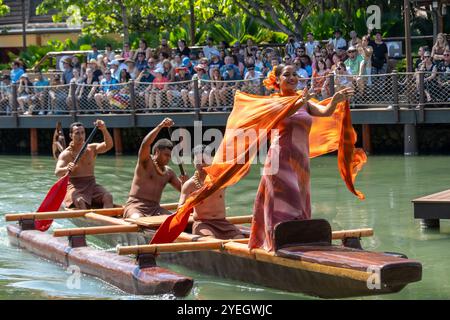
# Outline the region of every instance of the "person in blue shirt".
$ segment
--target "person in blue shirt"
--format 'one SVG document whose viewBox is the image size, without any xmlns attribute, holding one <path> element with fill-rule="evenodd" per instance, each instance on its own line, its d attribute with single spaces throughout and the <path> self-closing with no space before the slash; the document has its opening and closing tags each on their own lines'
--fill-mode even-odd
<svg viewBox="0 0 450 320">
<path fill-rule="evenodd" d="M 100 111 L 105 112 L 104 109 L 104 102 L 108 102 L 110 98 L 114 95 L 115 92 L 119 90 L 119 86 L 116 85 L 119 83 L 118 80 L 112 77 L 112 70 L 109 69 L 105 71 L 104 75 L 105 77 L 101 80 L 100 85 L 99 92 L 95 94 L 94 98 L 98 107 Z"/>
<path fill-rule="evenodd" d="M 221 100 L 225 103 L 223 104 L 227 106 L 232 106 L 233 97 L 234 97 L 236 91 L 241 83 L 242 82 L 236 82 L 232 80 L 242 80 L 239 71 L 237 73 L 233 65 L 226 65 L 226 70 L 223 76 L 223 80 L 226 81 L 224 85 L 220 91 Z M 225 108 L 222 110 L 224 111 L 227 109 Z"/>
<path fill-rule="evenodd" d="M 32 97 L 32 101 L 33 105 L 37 105 L 39 108 L 39 115 L 44 115 L 45 113 L 46 103 L 46 99 L 45 99 L 47 95 L 48 87 L 50 83 L 48 79 L 44 78 L 42 72 L 39 72 L 37 76 L 37 81 L 35 81 L 33 85 L 34 87 L 34 96 Z"/>
<path fill-rule="evenodd" d="M 10 73 L 11 82 L 14 84 L 18 83 L 20 79 L 21 75 L 25 73 L 20 64 L 18 61 L 14 61 L 12 64 L 12 69 Z"/>
<path fill-rule="evenodd" d="M 89 53 L 87 57 L 87 62 L 89 62 L 93 59 L 95 59 L 96 60 L 99 54 L 98 49 L 96 45 L 97 44 L 92 44 L 91 46 L 92 50 L 93 51 Z"/>
</svg>

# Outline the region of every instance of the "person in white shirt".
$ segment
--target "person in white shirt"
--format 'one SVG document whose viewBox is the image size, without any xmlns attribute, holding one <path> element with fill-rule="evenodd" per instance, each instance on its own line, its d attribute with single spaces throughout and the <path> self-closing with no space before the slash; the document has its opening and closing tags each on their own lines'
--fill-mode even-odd
<svg viewBox="0 0 450 320">
<path fill-rule="evenodd" d="M 304 66 L 299 56 L 294 60 L 294 64 L 296 68 L 296 72 L 299 78 L 299 80 L 297 86 L 297 90 L 303 90 L 306 86 L 307 88 L 309 76 L 307 72 L 304 68 Z"/>
<path fill-rule="evenodd" d="M 207 44 L 203 49 L 204 56 L 210 61 L 212 57 L 212 55 L 216 55 L 219 56 L 220 54 L 219 50 L 214 46 L 213 45 L 213 39 L 212 37 L 208 37 L 207 40 Z"/>
<path fill-rule="evenodd" d="M 314 51 L 316 47 L 320 45 L 319 42 L 314 40 L 314 37 L 312 33 L 308 31 L 307 36 L 307 40 L 305 44 L 306 53 L 312 60 L 314 56 Z"/>
<path fill-rule="evenodd" d="M 342 39 L 342 34 L 341 30 L 337 29 L 334 31 L 335 38 L 329 40 L 329 43 L 332 43 L 335 49 L 344 49 L 347 47 L 347 43 L 345 39 L 343 37 Z"/>
</svg>

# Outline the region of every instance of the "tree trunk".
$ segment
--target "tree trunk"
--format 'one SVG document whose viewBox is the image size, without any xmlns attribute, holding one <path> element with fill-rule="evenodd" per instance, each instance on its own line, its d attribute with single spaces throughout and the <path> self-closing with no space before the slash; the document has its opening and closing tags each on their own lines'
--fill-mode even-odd
<svg viewBox="0 0 450 320">
<path fill-rule="evenodd" d="M 123 43 L 129 43 L 129 22 L 126 8 L 123 2 L 121 0 L 120 3 L 122 16 L 123 26 Z"/>
<path fill-rule="evenodd" d="M 195 19 L 194 0 L 189 0 L 190 14 L 190 35 L 191 41 L 190 45 L 193 46 L 195 45 L 195 39 L 196 31 L 195 33 L 196 28 Z"/>
</svg>

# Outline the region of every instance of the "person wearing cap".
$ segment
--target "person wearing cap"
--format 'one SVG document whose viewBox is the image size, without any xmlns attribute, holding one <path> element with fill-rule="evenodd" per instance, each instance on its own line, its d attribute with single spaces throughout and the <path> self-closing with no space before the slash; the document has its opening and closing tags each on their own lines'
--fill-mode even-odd
<svg viewBox="0 0 450 320">
<path fill-rule="evenodd" d="M 168 102 L 170 107 L 176 107 L 181 106 L 181 102 L 186 109 L 188 106 L 188 94 L 191 77 L 186 67 L 176 67 L 175 72 L 174 81 L 169 84 L 169 89 L 167 92 L 167 96 Z M 175 101 L 180 98 L 183 101 Z"/>
<path fill-rule="evenodd" d="M 343 38 L 342 37 L 342 33 L 340 29 L 335 29 L 334 34 L 335 37 L 331 39 L 329 39 L 329 43 L 332 43 L 335 49 L 336 48 L 341 48 L 345 50 L 346 46 L 347 48 L 347 43 L 345 39 Z"/>
<path fill-rule="evenodd" d="M 28 76 L 25 72 L 24 74 L 22 74 L 19 80 L 19 86 L 17 90 L 17 94 L 18 96 L 17 100 L 19 107 L 19 112 L 24 114 L 27 115 L 31 115 L 32 110 L 27 110 L 29 109 L 24 107 L 29 107 L 33 93 L 33 85 Z"/>
<path fill-rule="evenodd" d="M 218 50 L 213 44 L 213 38 L 211 37 L 207 37 L 207 41 L 206 46 L 203 47 L 203 53 L 205 57 L 209 60 L 211 60 L 212 53 L 213 54 L 220 55 Z"/>
<path fill-rule="evenodd" d="M 192 75 L 194 72 L 194 66 L 191 60 L 192 59 L 188 57 L 184 57 L 182 60 L 182 62 L 181 66 L 187 68 L 189 73 Z M 195 53 L 191 52 L 190 56 L 195 55 Z"/>
<path fill-rule="evenodd" d="M 100 85 L 99 92 L 94 95 L 94 98 L 99 109 L 103 112 L 104 110 L 104 103 L 109 101 L 110 97 L 119 90 L 118 81 L 116 78 L 112 77 L 112 73 L 115 71 L 111 69 L 108 70 L 106 70 L 104 74 L 104 78 L 101 80 Z"/>
<path fill-rule="evenodd" d="M 208 102 L 210 87 L 209 82 L 205 82 L 209 80 L 207 72 L 207 67 L 202 64 L 200 64 L 194 67 L 195 74 L 193 75 L 192 80 L 198 80 L 199 91 L 200 99 L 200 107 L 205 108 Z M 190 85 L 191 90 L 190 90 L 188 95 L 192 107 L 195 107 L 195 92 L 193 86 L 193 81 Z"/>
<path fill-rule="evenodd" d="M 120 77 L 120 72 L 119 65 L 120 67 L 120 62 L 116 60 L 112 60 L 108 65 L 112 73 L 112 77 L 116 79 L 117 81 Z"/>
<path fill-rule="evenodd" d="M 347 68 L 353 76 L 360 76 L 361 74 L 361 63 L 365 60 L 362 56 L 358 54 L 356 47 L 352 46 L 350 46 L 347 51 L 348 57 L 346 61 L 345 59 L 345 64 Z"/>
<path fill-rule="evenodd" d="M 224 60 L 224 64 L 225 63 L 220 69 L 220 70 L 222 77 L 225 77 L 225 74 L 228 66 L 232 66 L 235 72 L 235 74 L 240 74 L 240 72 L 239 68 L 234 62 L 234 58 L 231 56 L 226 56 Z"/>
<path fill-rule="evenodd" d="M 234 81 L 237 80 L 242 80 L 240 73 L 236 73 L 235 68 L 231 65 L 227 64 L 226 67 L 225 73 L 223 74 L 223 78 L 225 82 L 224 85 L 220 91 L 221 99 L 223 102 L 223 106 L 228 106 L 232 105 L 232 100 L 234 96 L 236 91 L 239 87 L 240 82 Z"/>
<path fill-rule="evenodd" d="M 18 83 L 21 76 L 25 73 L 20 64 L 18 61 L 14 61 L 13 63 L 12 61 L 10 75 L 11 81 L 13 84 Z"/>
<path fill-rule="evenodd" d="M 140 72 L 139 71 L 136 67 L 136 65 L 135 61 L 131 59 L 127 59 L 126 61 L 125 59 L 125 63 L 127 67 L 128 73 L 129 73 L 132 80 L 135 80 L 138 76 Z"/>
<path fill-rule="evenodd" d="M 12 98 L 12 92 L 11 79 L 10 75 L 2 75 L 0 83 L 0 112 L 5 112 L 8 116 L 11 112 L 11 107 L 10 102 Z"/>
<path fill-rule="evenodd" d="M 153 71 L 155 77 L 153 81 L 147 88 L 144 93 L 145 101 L 145 107 L 150 111 L 153 107 L 154 102 L 156 102 L 156 109 L 160 109 L 162 105 L 162 98 L 164 93 L 168 88 L 167 84 L 169 80 L 163 76 L 164 72 L 164 68 L 158 68 Z"/>
<path fill-rule="evenodd" d="M 96 60 L 99 54 L 99 52 L 96 44 L 95 43 L 91 45 L 92 52 L 88 53 L 87 58 L 87 62 L 92 61 L 90 60 L 94 59 Z"/>
</svg>

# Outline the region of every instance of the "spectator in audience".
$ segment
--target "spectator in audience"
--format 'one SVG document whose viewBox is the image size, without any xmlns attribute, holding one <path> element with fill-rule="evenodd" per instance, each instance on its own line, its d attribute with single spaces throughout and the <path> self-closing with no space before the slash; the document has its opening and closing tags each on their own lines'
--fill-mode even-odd
<svg viewBox="0 0 450 320">
<path fill-rule="evenodd" d="M 233 54 L 231 57 L 233 58 L 233 65 L 238 66 L 239 74 L 241 78 L 242 79 L 245 73 L 245 66 L 243 62 L 245 61 L 241 60 L 243 61 L 239 60 L 239 59 L 237 55 Z"/>
<path fill-rule="evenodd" d="M 109 97 L 108 96 L 110 105 L 119 109 L 125 109 L 128 107 L 130 99 L 130 95 L 129 86 L 127 85 L 120 85 L 116 91 L 114 91 Z M 126 69 L 122 69 L 120 72 L 119 79 L 119 83 L 122 84 L 126 84 L 131 79 L 130 75 Z"/>
<path fill-rule="evenodd" d="M 105 52 L 103 54 L 104 57 L 107 57 L 109 62 L 110 62 L 115 59 L 114 58 L 115 54 L 110 43 L 107 43 L 105 46 Z"/>
<path fill-rule="evenodd" d="M 211 71 L 211 90 L 209 96 L 209 103 L 210 109 L 207 110 L 210 111 L 216 111 L 220 109 L 222 104 L 221 100 L 222 101 L 220 93 L 222 88 L 224 85 L 223 79 L 220 70 L 217 68 L 212 68 Z M 216 107 L 213 105 L 216 104 Z"/>
<path fill-rule="evenodd" d="M 220 54 L 218 50 L 214 45 L 213 47 L 213 38 L 211 37 L 207 37 L 207 41 L 206 46 L 203 47 L 203 53 L 205 57 L 209 60 L 210 60 L 212 55 L 214 54 L 218 55 Z"/>
<path fill-rule="evenodd" d="M 384 41 L 383 42 L 381 31 L 376 31 L 375 36 L 375 40 L 368 43 L 373 48 L 372 61 L 372 74 L 383 74 L 387 73 L 388 51 L 388 49 Z"/>
<path fill-rule="evenodd" d="M 299 79 L 297 87 L 297 90 L 301 90 L 308 86 L 308 82 L 309 76 L 307 72 L 304 68 L 304 66 L 302 62 L 301 61 L 300 57 L 296 57 L 294 61 L 294 64 L 296 68 L 296 73 Z"/>
<path fill-rule="evenodd" d="M 243 62 L 244 58 L 244 53 L 241 49 L 241 45 L 239 41 L 236 41 L 233 45 L 232 50 L 231 48 L 231 53 L 232 57 L 233 55 L 237 57 L 237 59 L 239 62 Z M 238 65 L 237 62 L 236 65 Z"/>
<path fill-rule="evenodd" d="M 163 61 L 162 65 L 163 73 L 163 77 L 166 78 L 167 78 L 168 82 L 169 82 L 173 81 L 174 77 L 174 69 L 172 66 L 171 62 L 167 59 Z"/>
<path fill-rule="evenodd" d="M 81 63 L 78 57 L 74 55 L 72 59 L 72 67 L 75 69 L 81 70 Z"/>
<path fill-rule="evenodd" d="M 437 67 L 432 60 L 431 53 L 427 51 L 424 54 L 424 60 L 419 66 L 419 72 L 425 72 L 424 81 L 424 85 L 427 102 L 431 102 L 435 100 L 437 92 L 438 86 L 437 71 Z M 417 78 L 417 85 L 419 82 Z"/>
<path fill-rule="evenodd" d="M 352 86 L 352 77 L 349 73 L 344 63 L 345 62 L 339 62 L 334 72 L 335 92 L 341 90 L 345 88 L 351 88 Z M 328 84 L 329 79 L 327 77 L 327 80 L 325 84 L 325 86 L 329 87 L 329 82 Z"/>
<path fill-rule="evenodd" d="M 144 60 L 147 61 L 152 56 L 152 52 L 150 48 L 149 48 L 145 39 L 140 39 L 138 48 L 135 52 L 134 55 L 133 60 L 137 61 L 138 59 L 138 55 L 139 53 L 143 53 L 144 55 Z"/>
<path fill-rule="evenodd" d="M 361 74 L 361 69 L 360 71 L 361 63 L 365 60 L 362 56 L 358 54 L 356 47 L 352 46 L 350 46 L 347 51 L 348 55 L 348 59 L 345 62 L 347 69 L 354 76 L 360 76 Z"/>
<path fill-rule="evenodd" d="M 96 60 L 99 54 L 100 54 L 98 50 L 97 46 L 95 43 L 91 45 L 92 52 L 88 53 L 86 62 L 92 61 L 90 60 L 94 59 Z"/>
<path fill-rule="evenodd" d="M 10 74 L 11 82 L 14 84 L 19 82 L 21 76 L 25 73 L 21 66 L 20 62 L 16 61 L 13 61 L 12 65 L 11 63 L 11 69 Z"/>
<path fill-rule="evenodd" d="M 420 46 L 418 50 L 418 56 L 419 56 L 417 60 L 416 59 L 414 66 L 415 64 L 415 71 L 418 71 L 419 67 L 420 64 L 424 61 L 424 57 L 423 57 L 425 52 L 428 51 L 426 46 Z"/>
<path fill-rule="evenodd" d="M 119 80 L 120 77 L 120 73 L 122 69 L 123 69 L 127 70 L 127 66 L 125 62 L 125 59 L 120 55 L 115 55 L 114 58 L 114 60 L 119 62 L 118 68 L 118 72 L 117 79 Z"/>
<path fill-rule="evenodd" d="M 329 90 L 329 89 L 325 84 L 330 70 L 326 68 L 326 66 L 325 62 L 321 59 L 320 59 L 316 61 L 316 63 L 315 70 L 312 76 L 312 89 L 318 99 L 321 100 L 326 98 L 330 95 Z"/>
<path fill-rule="evenodd" d="M 314 37 L 312 33 L 308 31 L 307 36 L 307 40 L 305 44 L 305 46 L 306 54 L 312 59 L 314 56 L 314 52 L 316 47 L 319 46 L 319 42 L 314 40 Z M 303 53 L 299 55 L 303 55 L 305 53 Z"/>
<path fill-rule="evenodd" d="M 90 66 L 86 70 L 86 75 L 77 89 L 77 99 L 81 110 L 88 110 L 89 106 L 93 105 L 95 101 L 94 98 L 99 82 L 99 78 L 95 76 L 95 71 Z"/>
<path fill-rule="evenodd" d="M 103 55 L 101 54 L 99 54 L 97 58 L 97 65 L 98 69 L 100 69 L 102 73 L 103 75 L 103 73 L 107 68 L 107 64 L 105 64 Z"/>
<path fill-rule="evenodd" d="M 11 79 L 10 75 L 2 75 L 0 85 L 0 110 L 5 112 L 7 114 L 5 115 L 10 115 L 11 111 L 12 91 L 11 83 Z"/>
<path fill-rule="evenodd" d="M 129 74 L 131 79 L 134 80 L 137 78 L 140 72 L 137 68 L 136 65 L 135 61 L 130 58 L 126 60 L 125 63 L 127 67 L 127 70 Z"/>
<path fill-rule="evenodd" d="M 158 57 L 158 63 L 156 65 L 156 69 L 159 69 L 163 67 L 163 63 L 164 61 L 169 59 L 169 55 L 165 52 L 160 52 L 159 56 Z"/>
<path fill-rule="evenodd" d="M 239 68 L 235 63 L 235 59 L 231 56 L 226 56 L 225 59 L 225 63 L 220 69 L 221 74 L 224 79 L 227 67 L 228 66 L 229 66 L 233 67 L 235 74 L 240 74 L 240 72 Z"/>
<path fill-rule="evenodd" d="M 70 84 L 76 84 L 75 97 L 78 103 L 78 101 L 77 97 L 79 96 L 79 88 L 80 88 L 79 84 L 81 84 L 84 80 L 81 76 L 79 69 L 74 68 L 73 71 L 73 77 L 70 82 Z M 69 111 L 74 109 L 72 91 L 70 88 L 67 96 L 66 101 L 66 103 Z M 78 104 L 77 107 L 78 109 Z"/>
<path fill-rule="evenodd" d="M 293 62 L 291 55 L 287 54 L 286 54 L 283 59 L 283 63 L 286 65 L 291 65 Z"/>
<path fill-rule="evenodd" d="M 50 104 L 49 109 L 47 112 L 48 116 L 54 113 L 56 114 L 65 109 L 65 100 L 67 96 L 68 91 L 63 89 L 64 88 L 58 87 L 61 83 L 61 78 L 59 74 L 54 74 L 50 81 L 50 83 L 51 89 L 49 90 Z"/>
<path fill-rule="evenodd" d="M 28 76 L 25 72 L 20 77 L 19 82 L 19 86 L 17 90 L 17 94 L 18 98 L 17 99 L 19 112 L 24 114 L 25 115 L 31 115 L 32 113 L 32 107 L 30 111 L 28 108 L 31 103 L 31 99 L 33 95 L 33 85 Z"/>
<path fill-rule="evenodd" d="M 61 80 L 61 84 L 69 84 L 73 76 L 72 62 L 70 58 L 64 58 L 64 60 L 62 60 L 63 64 L 63 72 Z"/>
<path fill-rule="evenodd" d="M 211 62 L 209 64 L 209 75 L 211 79 L 212 77 L 212 70 L 215 68 L 219 69 L 225 64 L 221 61 L 220 60 L 218 55 L 212 55 Z"/>
<path fill-rule="evenodd" d="M 120 62 L 116 60 L 114 60 L 110 62 L 108 66 L 110 70 L 112 73 L 112 77 L 116 79 L 117 80 L 119 80 L 120 76 L 120 72 L 119 65 L 120 67 Z"/>
<path fill-rule="evenodd" d="M 125 42 L 123 46 L 123 50 L 121 55 L 124 60 L 132 59 L 134 56 L 134 54 L 133 49 L 132 51 L 128 42 Z"/>
<path fill-rule="evenodd" d="M 156 53 L 159 57 L 162 53 L 165 53 L 164 58 L 165 59 L 166 59 L 170 58 L 172 51 L 172 50 L 169 44 L 168 45 L 168 41 L 166 38 L 162 38 L 161 41 L 160 46 L 156 49 Z"/>
<path fill-rule="evenodd" d="M 187 68 L 190 75 L 193 75 L 194 73 L 194 65 L 192 61 L 196 61 L 190 58 L 186 57 L 184 57 L 182 61 L 182 67 L 183 67 Z M 194 54 L 192 51 L 190 56 L 196 58 L 195 52 Z"/>
<path fill-rule="evenodd" d="M 221 50 L 223 50 L 226 54 L 227 52 L 228 51 L 230 47 L 227 41 L 221 41 L 219 44 L 219 45 L 218 49 Z"/>
<path fill-rule="evenodd" d="M 263 60 L 262 52 L 258 50 L 256 53 L 255 58 L 255 70 L 259 71 L 265 76 L 267 73 L 267 69 L 264 63 L 264 58 Z"/>
<path fill-rule="evenodd" d="M 186 67 L 176 67 L 175 72 L 174 81 L 169 84 L 169 89 L 167 92 L 167 97 L 169 106 L 174 107 L 181 105 L 187 108 L 189 103 L 188 98 L 188 94 L 191 77 Z"/>
<path fill-rule="evenodd" d="M 277 67 L 280 63 L 279 58 L 275 56 L 271 58 L 270 61 L 270 72 L 276 65 Z"/>
<path fill-rule="evenodd" d="M 116 85 L 120 82 L 115 78 L 112 75 L 115 70 L 111 69 L 105 71 L 104 76 L 100 83 L 99 92 L 97 92 L 94 96 L 95 101 L 100 111 L 105 112 L 104 109 L 104 103 L 109 101 L 110 97 L 112 97 L 113 94 L 119 90 L 119 87 Z"/>
<path fill-rule="evenodd" d="M 255 57 L 254 44 L 252 39 L 247 39 L 246 46 L 244 48 L 244 60 L 247 57 Z"/>
<path fill-rule="evenodd" d="M 140 51 L 137 55 L 136 66 L 137 70 L 141 72 L 143 70 L 148 67 L 148 63 L 145 56 L 145 53 L 141 52 Z M 150 59 L 153 59 L 154 62 L 154 58 L 151 57 Z"/>
<path fill-rule="evenodd" d="M 165 70 L 161 68 L 157 68 L 154 72 L 155 78 L 152 83 L 149 87 L 149 90 L 146 90 L 145 98 L 147 109 L 152 109 L 154 101 L 156 101 L 156 109 L 160 109 L 162 105 L 162 101 L 163 95 L 167 90 L 168 79 L 163 76 Z"/>
<path fill-rule="evenodd" d="M 171 63 L 173 67 L 174 68 L 181 67 L 182 65 L 182 60 L 181 55 L 177 54 L 175 54 L 173 59 L 172 59 Z"/>
<path fill-rule="evenodd" d="M 358 36 L 356 32 L 357 31 L 351 30 L 349 36 L 350 34 L 350 39 L 348 43 L 349 46 L 357 47 L 361 44 L 361 40 Z"/>
<path fill-rule="evenodd" d="M 334 72 L 339 65 L 341 61 L 339 57 L 335 52 L 332 56 L 332 65 L 330 69 L 330 70 Z"/>
<path fill-rule="evenodd" d="M 245 73 L 244 80 L 246 80 L 243 84 L 242 91 L 254 94 L 256 94 L 259 92 L 261 84 L 261 78 L 263 78 L 263 76 L 261 72 L 255 70 L 255 66 L 250 64 L 247 67 L 247 72 Z"/>
<path fill-rule="evenodd" d="M 362 37 L 361 44 L 357 47 L 358 53 L 362 56 L 364 60 L 361 66 L 362 73 L 360 73 L 366 76 L 364 77 L 363 78 L 365 83 L 370 86 L 372 83 L 370 75 L 371 75 L 372 67 L 372 59 L 373 49 L 369 44 L 369 37 L 370 36 L 366 35 Z"/>
<path fill-rule="evenodd" d="M 99 69 L 98 65 L 97 60 L 93 59 L 90 59 L 88 64 L 88 68 L 89 68 L 92 70 L 93 74 L 93 81 L 99 83 L 103 75 L 102 70 Z M 86 71 L 87 73 L 87 70 Z"/>
<path fill-rule="evenodd" d="M 342 37 L 342 33 L 340 29 L 335 29 L 334 34 L 335 37 L 331 39 L 329 39 L 329 43 L 333 44 L 333 48 L 335 48 L 345 50 L 346 46 L 347 48 L 347 43 L 345 39 Z"/>
<path fill-rule="evenodd" d="M 329 43 L 326 44 L 325 47 L 328 56 L 331 57 L 334 52 L 335 52 L 335 48 L 334 44 L 329 42 Z M 321 50 L 323 50 L 322 48 Z"/>
<path fill-rule="evenodd" d="M 438 33 L 436 37 L 436 41 L 433 47 L 432 46 L 431 56 L 433 60 L 435 63 L 439 63 L 444 60 L 444 56 L 443 55 L 445 51 L 445 50 L 449 49 L 449 46 L 444 34 L 442 33 Z"/>
<path fill-rule="evenodd" d="M 286 55 L 295 56 L 296 52 L 296 49 L 300 47 L 300 44 L 292 35 L 288 37 L 287 45 L 286 43 L 285 48 Z"/>
<path fill-rule="evenodd" d="M 225 58 L 227 55 L 227 51 L 225 50 L 220 50 L 219 55 L 219 59 L 223 64 L 225 60 Z"/>
<path fill-rule="evenodd" d="M 441 93 L 441 97 L 440 101 L 443 101 L 450 102 L 450 49 L 446 49 L 444 52 L 443 57 L 444 59 L 439 64 L 437 68 L 438 73 L 439 71 L 438 80 L 442 88 Z"/>
<path fill-rule="evenodd" d="M 235 72 L 235 67 L 234 69 L 232 65 L 226 65 L 226 69 L 223 77 L 224 81 L 226 81 L 220 92 L 221 99 L 222 103 L 223 106 L 232 105 L 232 97 L 234 97 L 236 91 L 239 87 L 239 82 L 235 81 L 236 80 L 240 80 L 242 79 L 239 74 Z M 222 110 L 224 111 L 227 109 L 225 108 Z"/>
<path fill-rule="evenodd" d="M 207 74 L 207 70 L 205 66 L 201 64 L 198 65 L 194 68 L 196 72 L 197 73 L 193 75 L 192 80 L 198 80 L 199 93 L 200 97 L 200 106 L 201 108 L 205 108 L 208 102 L 209 93 L 210 89 L 210 86 L 208 82 L 209 78 Z M 195 94 L 192 86 L 191 84 L 191 89 L 189 92 L 189 98 L 190 102 L 193 107 L 195 106 Z"/>
<path fill-rule="evenodd" d="M 178 46 L 176 52 L 177 54 L 181 56 L 181 58 L 188 57 L 190 56 L 191 49 L 186 45 L 186 41 L 183 39 L 181 39 L 177 41 Z"/>
<path fill-rule="evenodd" d="M 311 60 L 308 55 L 305 54 L 305 55 L 299 57 L 301 61 L 304 66 L 304 68 L 307 72 L 309 77 L 312 77 L 313 70 L 312 69 L 312 64 Z"/>
<path fill-rule="evenodd" d="M 146 68 L 141 71 L 139 75 L 136 79 L 136 90 L 138 93 L 139 100 L 143 99 L 144 100 L 144 104 L 146 107 L 148 100 L 148 94 L 147 92 L 151 90 L 151 86 L 148 84 L 151 84 L 155 78 L 155 77 L 148 67 Z M 143 105 L 140 102 L 139 105 Z"/>
</svg>

